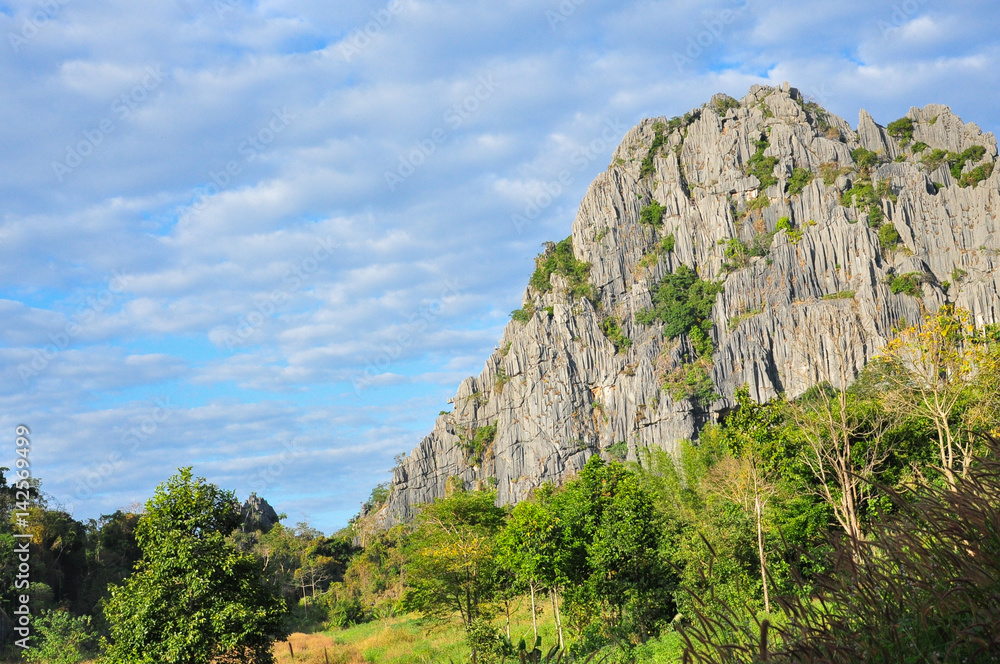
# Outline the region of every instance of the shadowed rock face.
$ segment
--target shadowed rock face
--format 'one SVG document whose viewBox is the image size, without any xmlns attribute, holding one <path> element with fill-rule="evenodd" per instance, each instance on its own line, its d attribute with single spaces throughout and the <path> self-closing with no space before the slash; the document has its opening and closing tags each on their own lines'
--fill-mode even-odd
<svg viewBox="0 0 1000 664">
<path fill-rule="evenodd" d="M 252 492 L 241 508 L 244 522 L 244 530 L 249 531 L 260 530 L 266 533 L 275 525 L 279 522 L 279 516 L 268 502 Z"/>
<path fill-rule="evenodd" d="M 567 279 L 554 273 L 550 293 L 527 288 L 524 307 L 536 311 L 527 323 L 511 321 L 481 374 L 460 383 L 451 413 L 439 417 L 433 430 L 394 471 L 391 495 L 374 519 L 383 528 L 413 516 L 415 506 L 442 496 L 453 482 L 472 488 L 495 485 L 503 505 L 524 499 L 534 487 L 572 475 L 594 454 L 632 458 L 646 446 L 672 450 L 729 407 L 737 386 L 747 384 L 753 397 L 762 401 L 781 393 L 794 397 L 819 380 L 846 385 L 893 335 L 893 329 L 949 302 L 971 310 L 980 325 L 1000 321 L 1000 221 L 1000 172 L 967 187 L 953 177 L 946 158 L 938 167 L 926 158 L 936 149 L 957 153 L 982 145 L 984 156 L 966 163 L 963 173 L 997 160 L 996 139 L 937 105 L 911 109 L 912 138 L 894 137 L 862 110 L 857 128 L 815 106 L 786 84 L 780 88 L 756 86 L 738 103 L 721 104 L 719 96 L 682 119 L 648 118 L 626 133 L 607 170 L 594 180 L 581 204 L 571 232 L 574 255 L 589 263 L 594 302 L 569 296 Z M 683 264 L 696 269 L 702 278 L 725 281 L 712 309 L 714 353 L 709 375 L 720 398 L 711 404 L 672 395 L 663 389 L 664 377 L 693 356 L 689 341 L 664 339 L 663 324 L 639 325 L 634 315 L 652 304 L 651 287 Z M 880 245 L 877 210 L 845 192 L 867 181 L 881 190 L 882 225 L 895 227 L 900 241 L 892 248 Z M 763 189 L 750 161 L 760 148 L 764 157 L 774 157 L 777 183 Z M 615 316 L 632 344 L 620 354 L 602 331 L 602 321 Z M 641 210 L 655 200 L 666 209 L 661 227 L 640 223 Z M 891 280 L 913 273 L 918 294 L 893 293 Z M 788 193 L 789 182 L 798 168 L 814 176 L 800 193 Z M 733 238 L 765 255 L 726 257 Z M 851 155 L 858 147 L 877 153 L 877 163 L 865 169 Z M 480 434 L 481 455 L 468 451 L 477 431 L 495 425 L 495 436 Z M 653 251 L 670 234 L 674 238 L 672 251 Z M 647 159 L 657 134 L 663 135 L 662 145 Z M 775 230 L 784 216 L 793 229 Z"/>
</svg>

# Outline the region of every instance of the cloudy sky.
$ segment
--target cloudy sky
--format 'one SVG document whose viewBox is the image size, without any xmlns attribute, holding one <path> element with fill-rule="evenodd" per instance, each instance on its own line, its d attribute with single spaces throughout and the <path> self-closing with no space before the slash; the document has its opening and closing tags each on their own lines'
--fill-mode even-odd
<svg viewBox="0 0 1000 664">
<path fill-rule="evenodd" d="M 55 500 L 83 520 L 143 500 L 180 465 L 244 496 L 255 490 L 289 516 L 329 532 L 343 526 L 377 483 L 388 479 L 394 456 L 415 446 L 464 377 L 479 372 L 520 298 L 542 241 L 567 237 L 578 202 L 625 132 L 645 116 L 677 116 L 722 91 L 740 98 L 753 83 L 790 83 L 854 124 L 861 106 L 885 125 L 914 105 L 941 102 L 990 132 L 1000 128 L 1000 10 L 993 1 L 814 1 L 402 0 L 387 2 L 296 0 L 0 0 L 0 383 L 0 457 L 13 460 L 15 424 L 32 428 L 32 471 Z M 568 169 L 570 187 L 551 185 Z"/>
</svg>

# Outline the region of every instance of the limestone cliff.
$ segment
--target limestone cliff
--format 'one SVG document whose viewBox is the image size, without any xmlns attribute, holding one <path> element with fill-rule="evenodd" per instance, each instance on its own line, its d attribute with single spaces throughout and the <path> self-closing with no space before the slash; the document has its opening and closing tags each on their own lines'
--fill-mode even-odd
<svg viewBox="0 0 1000 664">
<path fill-rule="evenodd" d="M 729 407 L 736 387 L 747 383 L 754 398 L 765 400 L 781 392 L 794 397 L 818 380 L 848 383 L 893 335 L 893 329 L 949 302 L 970 309 L 981 324 L 1000 321 L 1000 185 L 995 138 L 936 104 L 912 110 L 889 131 L 861 110 L 857 129 L 812 103 L 786 84 L 780 88 L 754 86 L 740 102 L 722 95 L 681 118 L 648 118 L 627 133 L 608 167 L 590 186 L 572 226 L 572 254 L 589 264 L 590 298 L 574 294 L 570 276 L 553 272 L 547 290 L 528 286 L 520 319 L 511 321 L 480 375 L 461 382 L 451 412 L 438 417 L 433 431 L 395 468 L 390 498 L 374 517 L 383 528 L 412 516 L 415 506 L 444 495 L 450 482 L 472 488 L 496 485 L 500 503 L 515 503 L 545 481 L 559 481 L 582 468 L 592 454 L 634 459 L 643 447 L 673 448 Z M 683 264 L 696 270 L 701 278 L 723 282 L 711 313 L 713 354 L 698 361 L 688 338 L 665 339 L 663 323 L 639 324 L 635 314 L 651 306 L 653 287 Z M 710 381 L 716 395 L 686 393 L 692 368 Z M 646 208 L 663 214 L 660 224 L 640 221 Z"/>
</svg>

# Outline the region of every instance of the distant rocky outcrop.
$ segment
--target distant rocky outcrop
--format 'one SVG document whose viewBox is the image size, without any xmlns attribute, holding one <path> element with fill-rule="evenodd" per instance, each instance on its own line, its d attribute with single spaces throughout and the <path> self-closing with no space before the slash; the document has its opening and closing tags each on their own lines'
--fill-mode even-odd
<svg viewBox="0 0 1000 664">
<path fill-rule="evenodd" d="M 432 432 L 395 468 L 390 495 L 373 519 L 384 528 L 409 518 L 419 504 L 444 496 L 451 486 L 496 487 L 501 504 L 517 502 L 545 481 L 559 481 L 581 469 L 590 455 L 634 459 L 643 447 L 674 449 L 731 406 L 735 390 L 745 383 L 758 401 L 783 393 L 794 397 L 820 380 L 848 383 L 903 324 L 919 321 L 924 312 L 950 302 L 970 310 L 979 324 L 1000 321 L 1000 175 L 992 170 L 997 157 L 996 139 L 939 105 L 911 109 L 904 120 L 882 127 L 862 110 L 857 130 L 785 85 L 779 88 L 755 86 L 739 101 L 721 95 L 681 118 L 648 118 L 626 133 L 609 166 L 590 186 L 572 225 L 572 249 L 576 259 L 589 263 L 590 299 L 574 295 L 570 276 L 552 273 L 550 290 L 528 286 L 519 320 L 511 320 L 481 373 L 460 383 L 452 412 L 439 416 Z M 663 324 L 639 325 L 635 314 L 651 306 L 654 285 L 683 265 L 696 269 L 702 279 L 723 281 L 711 313 L 713 354 L 696 367 L 690 340 L 665 338 Z M 699 367 L 710 379 L 717 398 L 684 394 L 685 371 Z M 662 208 L 661 223 L 642 223 L 643 212 L 654 203 Z M 673 376 L 676 389 L 663 389 Z"/>
<path fill-rule="evenodd" d="M 273 508 L 265 499 L 259 497 L 252 492 L 241 508 L 241 512 L 243 516 L 243 529 L 248 532 L 259 530 L 267 532 L 275 525 L 279 522 L 279 516 Z"/>
</svg>

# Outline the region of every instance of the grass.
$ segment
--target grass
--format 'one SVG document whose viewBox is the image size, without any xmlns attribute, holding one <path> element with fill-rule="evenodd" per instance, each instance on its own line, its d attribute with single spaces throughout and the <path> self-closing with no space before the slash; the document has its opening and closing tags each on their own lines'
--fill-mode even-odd
<svg viewBox="0 0 1000 664">
<path fill-rule="evenodd" d="M 277 664 L 324 664 L 322 646 L 327 645 L 330 664 L 434 664 L 452 661 L 457 663 L 467 661 L 469 653 L 464 630 L 458 620 L 439 628 L 423 621 L 414 613 L 343 629 L 333 629 L 316 635 L 293 635 L 289 637 L 297 657 L 291 661 L 285 641 L 275 645 Z M 530 643 L 533 637 L 528 599 L 524 598 L 518 603 L 511 617 L 511 639 L 514 644 L 522 637 Z M 557 641 L 555 626 L 548 600 L 539 596 L 535 602 L 539 609 L 538 624 L 544 651 Z M 304 649 L 300 660 L 300 642 L 304 648 L 313 636 L 316 644 L 308 654 L 315 659 L 304 659 L 307 653 Z M 564 623 L 564 633 L 569 641 L 569 631 Z M 503 628 L 502 614 L 496 622 Z"/>
</svg>

